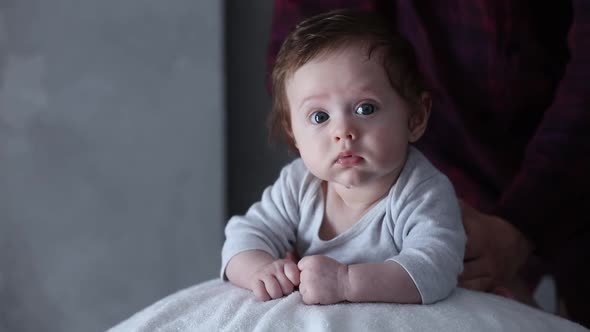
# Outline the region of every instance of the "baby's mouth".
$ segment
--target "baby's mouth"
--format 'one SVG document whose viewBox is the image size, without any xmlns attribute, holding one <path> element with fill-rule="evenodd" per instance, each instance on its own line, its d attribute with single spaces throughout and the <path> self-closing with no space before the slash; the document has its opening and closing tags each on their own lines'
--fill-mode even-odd
<svg viewBox="0 0 590 332">
<path fill-rule="evenodd" d="M 350 167 L 355 166 L 361 163 L 364 159 L 360 156 L 349 153 L 342 153 L 338 155 L 337 163 L 339 164 L 346 167 Z"/>
</svg>

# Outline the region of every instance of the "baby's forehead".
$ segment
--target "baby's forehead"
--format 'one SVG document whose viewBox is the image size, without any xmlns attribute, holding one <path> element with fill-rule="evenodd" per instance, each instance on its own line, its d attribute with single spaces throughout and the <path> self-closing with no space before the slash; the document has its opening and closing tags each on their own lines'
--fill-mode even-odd
<svg viewBox="0 0 590 332">
<path fill-rule="evenodd" d="M 375 47 L 365 42 L 348 42 L 324 47 L 308 57 L 301 59 L 292 64 L 287 76 L 288 79 L 292 79 L 295 73 L 299 71 L 303 67 L 310 64 L 315 64 L 330 63 L 345 58 L 348 65 L 353 65 L 366 64 L 370 62 L 377 65 L 379 70 L 386 71 L 383 47 Z"/>
<path fill-rule="evenodd" d="M 367 60 L 372 59 L 381 59 L 384 53 L 383 51 L 384 47 L 380 47 L 375 45 L 369 41 L 365 40 L 351 40 L 345 41 L 335 42 L 331 44 L 328 44 L 323 47 L 319 47 L 308 59 L 308 61 L 316 60 L 322 60 L 327 58 L 340 56 L 344 54 L 355 54 Z"/>
<path fill-rule="evenodd" d="M 375 57 L 369 57 L 364 49 L 354 48 L 347 48 L 338 50 L 309 61 L 298 69 L 286 80 L 285 85 L 288 100 L 292 102 L 309 99 L 309 96 L 345 96 L 352 97 L 357 94 L 364 95 L 376 95 L 381 96 L 391 93 L 392 86 L 384 66 Z"/>
</svg>

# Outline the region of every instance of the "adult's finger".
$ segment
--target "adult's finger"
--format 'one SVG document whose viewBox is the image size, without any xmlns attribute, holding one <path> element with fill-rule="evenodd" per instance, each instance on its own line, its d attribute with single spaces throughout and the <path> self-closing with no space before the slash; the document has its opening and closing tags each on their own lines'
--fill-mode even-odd
<svg viewBox="0 0 590 332">
<path fill-rule="evenodd" d="M 459 203 L 461 211 L 463 225 L 466 233 L 470 238 L 473 233 L 478 233 L 482 225 L 478 217 L 480 215 L 477 210 L 476 210 L 468 204 L 461 200 L 460 199 Z"/>
<path fill-rule="evenodd" d="M 473 236 L 470 237 L 468 236 L 465 248 L 464 260 L 467 261 L 474 260 L 472 259 L 477 259 L 482 253 L 481 243 L 481 239 L 478 239 Z"/>
<path fill-rule="evenodd" d="M 493 279 L 490 277 L 485 276 L 487 277 L 482 277 L 478 278 L 459 281 L 459 286 L 467 289 L 486 292 L 492 289 L 493 285 Z"/>
<path fill-rule="evenodd" d="M 490 291 L 493 293 L 497 295 L 511 299 L 517 300 L 517 299 L 514 293 L 508 288 L 504 286 L 496 286 Z"/>
<path fill-rule="evenodd" d="M 469 260 L 475 259 L 483 254 L 486 241 L 485 235 L 485 231 L 481 228 L 485 226 L 480 223 L 465 220 L 463 224 L 476 224 L 471 227 L 471 232 L 467 233 L 467 240 L 466 242 L 464 259 L 468 261 Z"/>
<path fill-rule="evenodd" d="M 491 278 L 493 275 L 493 268 L 490 260 L 485 257 L 477 257 L 479 258 L 464 262 L 463 272 L 459 276 L 459 280 L 466 280 L 479 278 L 487 276 Z"/>
</svg>

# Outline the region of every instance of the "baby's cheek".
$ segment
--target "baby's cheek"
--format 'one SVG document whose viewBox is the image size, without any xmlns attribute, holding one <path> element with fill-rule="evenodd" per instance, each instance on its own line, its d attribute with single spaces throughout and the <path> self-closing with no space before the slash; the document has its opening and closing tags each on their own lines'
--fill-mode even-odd
<svg viewBox="0 0 590 332">
<path fill-rule="evenodd" d="M 383 161 L 392 160 L 398 159 L 400 155 L 404 154 L 407 148 L 408 142 L 407 137 L 398 134 L 396 135 L 394 131 L 398 129 L 384 128 L 383 129 L 374 131 L 372 137 L 370 144 L 375 150 L 378 155 L 379 155 L 379 159 L 383 159 Z"/>
</svg>

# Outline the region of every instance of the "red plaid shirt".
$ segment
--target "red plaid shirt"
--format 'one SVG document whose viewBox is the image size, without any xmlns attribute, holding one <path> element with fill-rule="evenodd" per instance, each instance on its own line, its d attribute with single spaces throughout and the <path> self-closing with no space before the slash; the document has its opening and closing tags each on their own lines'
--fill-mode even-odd
<svg viewBox="0 0 590 332">
<path fill-rule="evenodd" d="M 303 18 L 336 8 L 358 8 L 385 14 L 389 19 L 414 46 L 425 77 L 433 95 L 433 109 L 427 132 L 417 145 L 452 181 L 459 196 L 482 211 L 500 216 L 512 223 L 536 244 L 540 254 L 549 254 L 553 245 L 565 244 L 569 236 L 589 227 L 590 219 L 584 210 L 590 202 L 590 12 L 590 0 L 558 1 L 476 0 L 417 1 L 339 0 L 328 1 L 305 0 L 275 0 L 269 62 L 270 67 L 282 42 L 290 30 Z"/>
</svg>

